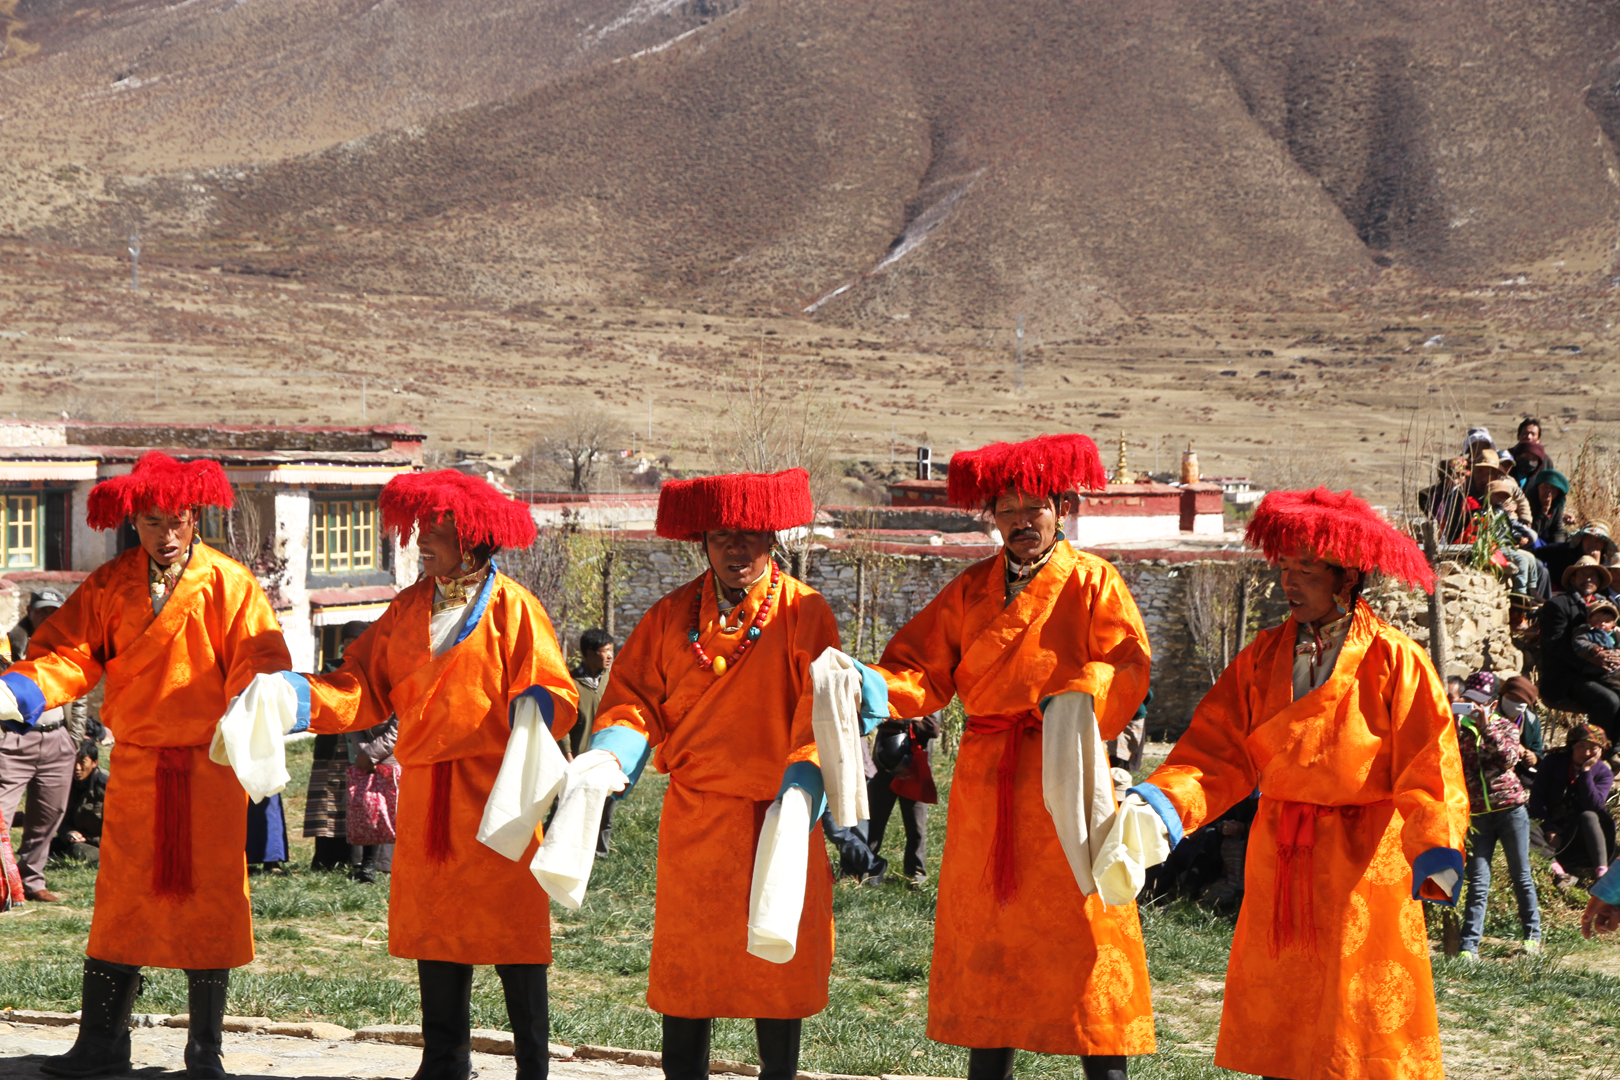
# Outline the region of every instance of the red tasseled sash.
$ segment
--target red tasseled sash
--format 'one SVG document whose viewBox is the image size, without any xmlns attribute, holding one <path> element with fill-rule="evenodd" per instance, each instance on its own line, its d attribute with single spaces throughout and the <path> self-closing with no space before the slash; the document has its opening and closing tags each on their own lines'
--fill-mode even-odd
<svg viewBox="0 0 1620 1080">
<path fill-rule="evenodd" d="M 1316 924 L 1314 917 L 1314 852 L 1316 819 L 1338 812 L 1344 818 L 1353 820 L 1364 809 L 1393 806 L 1390 800 L 1338 807 L 1278 800 L 1279 807 L 1272 923 L 1270 933 L 1270 950 L 1273 957 L 1295 944 L 1302 935 L 1304 948 L 1315 956 L 1317 948 Z M 1294 883 L 1297 876 L 1299 880 L 1299 916 L 1297 925 L 1294 916 Z"/>
<path fill-rule="evenodd" d="M 158 895 L 182 899 L 193 893 L 190 772 L 193 747 L 163 747 L 158 750 L 159 755 L 156 776 L 156 801 L 154 821 L 153 891 Z"/>
<path fill-rule="evenodd" d="M 451 809 L 451 788 L 453 761 L 441 761 L 433 763 L 425 845 L 427 860 L 436 863 L 443 863 L 449 859 L 451 852 L 450 823 Z"/>
<path fill-rule="evenodd" d="M 1041 729 L 1044 719 L 1038 710 L 1033 709 L 1022 712 L 968 717 L 966 730 L 971 733 L 990 734 L 1007 733 L 1007 740 L 997 767 L 996 820 L 991 857 L 994 894 L 999 904 L 1004 906 L 1016 895 L 1017 885 L 1013 846 L 1013 812 L 1014 784 L 1024 733 Z"/>
</svg>

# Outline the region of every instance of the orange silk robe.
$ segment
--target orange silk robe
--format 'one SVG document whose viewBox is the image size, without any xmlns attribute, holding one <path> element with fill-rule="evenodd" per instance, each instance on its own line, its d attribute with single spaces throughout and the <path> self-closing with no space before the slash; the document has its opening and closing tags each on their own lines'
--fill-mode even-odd
<svg viewBox="0 0 1620 1080">
<path fill-rule="evenodd" d="M 139 547 L 125 552 L 94 571 L 30 640 L 27 658 L 8 669 L 35 681 L 52 707 L 86 695 L 106 675 L 103 721 L 114 734 L 94 910 L 87 954 L 102 961 L 145 966 L 203 969 L 236 967 L 252 962 L 254 951 L 245 856 L 247 797 L 231 769 L 208 760 L 209 743 L 229 703 L 257 674 L 289 670 L 291 661 L 273 608 L 248 569 L 199 542 L 161 614 L 154 616 L 148 582 L 148 556 Z M 159 761 L 165 747 L 170 761 L 185 770 L 189 820 L 192 890 L 185 896 L 154 893 Z"/>
<path fill-rule="evenodd" d="M 755 850 L 764 815 L 778 795 L 787 765 L 803 760 L 819 764 L 811 725 L 810 664 L 826 649 L 840 646 L 836 618 L 820 594 L 784 573 L 777 600 L 759 638 L 743 660 L 720 677 L 699 667 L 688 637 L 695 594 L 702 590 L 700 642 L 710 657 L 732 655 L 744 634 L 722 634 L 710 572 L 659 599 L 641 620 L 617 656 L 593 729 L 625 726 L 645 737 L 654 749 L 653 765 L 670 776 L 660 819 L 655 920 L 647 1003 L 657 1012 L 681 1017 L 804 1018 L 825 1008 L 833 947 L 832 874 L 823 842 L 810 843 L 806 893 L 794 959 L 782 966 L 747 954 L 747 921 Z M 757 610 L 769 576 L 744 601 L 750 613 Z"/>
<path fill-rule="evenodd" d="M 952 780 L 936 916 L 927 1033 L 933 1040 L 973 1048 L 1011 1047 L 1058 1055 L 1150 1054 L 1155 1044 L 1145 952 L 1136 905 L 1109 908 L 1080 892 L 1043 801 L 1041 732 L 1024 732 L 1015 776 L 1013 826 L 1017 892 L 1004 908 L 994 899 L 990 870 L 996 816 L 997 768 L 1010 736 L 967 731 L 962 740 Z M 1010 606 L 1005 603 L 1004 561 L 1001 553 L 964 571 L 892 639 L 881 660 L 893 710 L 900 716 L 922 716 L 960 696 L 970 718 L 1028 711 L 1049 695 L 1073 691 L 1092 693 L 1102 738 L 1115 738 L 1133 716 L 1148 690 L 1150 648 L 1135 603 L 1112 565 L 1059 541 L 1055 552 Z"/>
<path fill-rule="evenodd" d="M 346 649 L 341 667 L 327 675 L 310 675 L 311 731 L 331 733 L 374 726 L 397 714 L 399 722 L 395 756 L 402 767 L 389 910 L 389 952 L 397 957 L 473 964 L 549 964 L 552 958 L 548 897 L 529 870 L 537 841 L 515 862 L 476 841 L 476 835 L 510 735 L 510 708 L 532 686 L 549 693 L 552 703 L 551 731 L 559 739 L 571 729 L 577 716 L 577 689 L 565 666 L 550 619 L 536 598 L 511 579 L 495 572 L 474 604 L 486 605 L 468 614 L 467 636 L 434 659 L 429 631 L 435 583 L 427 577 L 402 591 L 372 627 Z M 430 807 L 436 767 L 448 783 L 449 853 L 439 862 L 429 854 Z"/>
<path fill-rule="evenodd" d="M 1190 833 L 1260 787 L 1261 799 L 1247 849 L 1246 891 L 1230 958 L 1215 1064 L 1238 1071 L 1299 1080 L 1394 1080 L 1441 1076 L 1441 1056 L 1425 922 L 1419 902 L 1412 899 L 1412 862 L 1433 848 L 1462 851 L 1470 814 L 1453 721 L 1443 687 L 1424 650 L 1359 604 L 1333 672 L 1320 688 L 1293 701 L 1294 619 L 1262 632 L 1237 656 L 1196 710 L 1191 725 L 1150 781 L 1170 799 Z M 1302 934 L 1272 955 L 1280 801 L 1315 804 L 1316 810 L 1314 852 L 1293 874 L 1291 916 L 1303 926 L 1306 893 L 1316 938 L 1313 950 Z"/>
</svg>

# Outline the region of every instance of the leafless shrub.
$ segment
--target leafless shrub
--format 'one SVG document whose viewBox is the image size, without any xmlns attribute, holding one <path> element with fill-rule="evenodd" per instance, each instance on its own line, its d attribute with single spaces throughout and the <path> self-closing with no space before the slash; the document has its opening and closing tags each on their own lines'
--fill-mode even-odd
<svg viewBox="0 0 1620 1080">
<path fill-rule="evenodd" d="M 288 559 L 278 548 L 273 528 L 266 529 L 262 504 L 251 496 L 237 491 L 232 508 L 223 512 L 222 519 L 226 554 L 252 572 L 274 607 L 282 608 L 289 605 L 281 591 L 287 580 Z"/>
<path fill-rule="evenodd" d="M 1570 487 L 1568 506 L 1581 524 L 1594 520 L 1607 521 L 1612 527 L 1620 521 L 1620 455 L 1603 434 L 1593 434 L 1583 440 L 1572 472 L 1569 477 Z"/>
<path fill-rule="evenodd" d="M 553 482 L 553 476 L 571 491 L 582 492 L 589 491 L 615 463 L 618 450 L 630 442 L 629 431 L 620 420 L 601 407 L 591 407 L 569 413 L 553 425 L 547 434 L 534 442 L 524 454 L 531 464 L 531 476 L 535 467 L 553 475 L 536 477 L 539 482 Z"/>
<path fill-rule="evenodd" d="M 1206 670 L 1211 686 L 1247 641 L 1254 613 L 1250 599 L 1254 592 L 1260 564 L 1252 559 L 1236 562 L 1201 562 L 1189 564 L 1186 569 L 1186 617 L 1195 655 Z"/>
</svg>

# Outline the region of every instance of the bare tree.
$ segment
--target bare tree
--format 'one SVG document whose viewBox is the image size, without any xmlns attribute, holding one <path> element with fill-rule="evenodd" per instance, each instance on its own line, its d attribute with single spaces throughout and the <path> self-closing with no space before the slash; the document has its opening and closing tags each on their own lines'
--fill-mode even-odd
<svg viewBox="0 0 1620 1080">
<path fill-rule="evenodd" d="M 1620 510 L 1620 456 L 1603 436 L 1595 434 L 1583 439 L 1570 479 L 1569 508 L 1581 524 L 1594 520 L 1614 522 Z"/>
<path fill-rule="evenodd" d="M 603 408 L 595 407 L 571 412 L 556 423 L 548 434 L 537 440 L 526 452 L 534 462 L 548 462 L 560 467 L 562 477 L 570 491 L 583 492 L 591 490 L 593 479 L 598 477 L 602 465 L 609 460 L 609 455 L 630 442 L 629 432 L 624 424 Z"/>
<path fill-rule="evenodd" d="M 251 496 L 236 491 L 232 508 L 221 512 L 225 554 L 250 570 L 275 607 L 287 606 L 280 590 L 286 581 L 288 560 L 277 548 L 274 528 L 266 528 L 260 503 Z"/>
<path fill-rule="evenodd" d="M 744 365 L 739 375 L 717 395 L 717 412 L 725 429 L 724 443 L 713 452 L 721 466 L 751 472 L 774 472 L 797 467 L 807 470 L 815 510 L 827 504 L 839 481 L 831 449 L 836 438 L 842 434 L 842 405 L 820 393 L 816 386 L 791 380 L 785 373 L 769 370 L 763 357 L 756 357 Z M 784 541 L 792 575 L 802 580 L 806 574 L 813 531 L 808 527 L 803 534 Z"/>
</svg>

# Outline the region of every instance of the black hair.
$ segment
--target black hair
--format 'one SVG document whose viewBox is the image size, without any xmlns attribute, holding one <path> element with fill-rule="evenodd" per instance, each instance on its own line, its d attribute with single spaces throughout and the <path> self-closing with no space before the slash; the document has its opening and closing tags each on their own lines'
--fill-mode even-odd
<svg viewBox="0 0 1620 1080">
<path fill-rule="evenodd" d="M 1530 426 L 1535 426 L 1539 432 L 1543 426 L 1539 419 L 1531 417 L 1526 417 L 1521 421 L 1516 430 L 1517 436 L 1522 439 L 1525 429 Z"/>
<path fill-rule="evenodd" d="M 351 620 L 342 625 L 340 633 L 340 639 L 346 641 L 356 640 L 366 632 L 373 624 L 362 620 Z"/>
<path fill-rule="evenodd" d="M 1448 688 L 1455 686 L 1458 687 L 1465 687 L 1467 682 L 1460 676 L 1452 675 L 1445 678 L 1445 683 Z"/>
<path fill-rule="evenodd" d="M 580 637 L 579 648 L 582 654 L 599 652 L 603 647 L 613 644 L 613 637 L 601 628 L 592 628 L 585 631 Z"/>
<path fill-rule="evenodd" d="M 99 762 L 99 749 L 98 745 L 94 740 L 87 738 L 80 743 L 76 757 L 80 759 L 87 758 L 92 761 Z"/>
<path fill-rule="evenodd" d="M 475 565 L 487 565 L 493 556 L 501 550 L 500 545 L 493 545 L 487 542 L 481 542 L 465 552 L 466 555 L 470 556 Z"/>
</svg>

